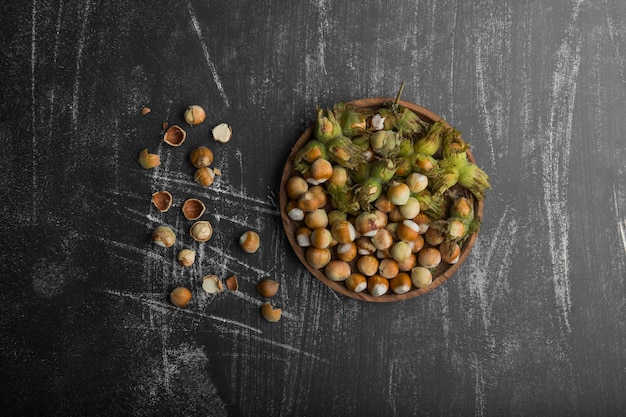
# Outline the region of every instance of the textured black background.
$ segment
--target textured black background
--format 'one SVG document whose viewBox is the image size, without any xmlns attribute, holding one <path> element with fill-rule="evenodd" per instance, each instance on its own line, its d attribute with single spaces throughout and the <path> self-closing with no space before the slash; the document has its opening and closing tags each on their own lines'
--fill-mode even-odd
<svg viewBox="0 0 626 417">
<path fill-rule="evenodd" d="M 5 415 L 283 415 L 338 415 L 614 416 L 626 414 L 626 171 L 626 4 L 621 1 L 288 1 L 36 1 L 5 2 L 1 16 L 0 203 L 0 407 Z M 281 171 L 293 143 L 314 118 L 314 106 L 367 97 L 394 96 L 402 80 L 406 82 L 403 98 L 430 108 L 462 131 L 480 165 L 492 176 L 493 189 L 487 196 L 482 230 L 467 262 L 451 280 L 428 295 L 403 302 L 382 305 L 359 302 L 333 293 L 300 266 L 281 228 L 277 195 Z M 204 199 L 216 235 L 205 245 L 192 242 L 179 207 L 188 196 Z M 188 130 L 188 140 L 178 149 L 162 144 L 161 122 L 182 123 L 182 111 L 193 102 L 207 109 L 207 123 Z M 193 183 L 187 153 L 200 143 L 211 147 L 223 175 L 207 190 Z M 282 283 L 275 300 L 285 311 L 280 323 L 270 324 L 260 318 L 255 283 L 266 276 Z M 200 290 L 200 277 L 209 273 L 239 276 L 240 292 L 209 297 Z M 149 244 L 150 231 L 160 223 L 172 226 L 180 237 L 174 249 L 163 250 Z M 178 284 L 192 288 L 195 297 L 185 311 L 170 306 L 166 294 Z M 244 254 L 237 246 L 238 235 L 251 228 L 262 235 L 262 249 L 254 255 Z M 175 197 L 173 209 L 162 215 L 149 204 L 152 192 L 167 188 Z M 143 171 L 135 160 L 144 147 L 161 155 L 162 165 L 154 171 Z M 210 140 L 210 128 L 223 121 L 233 125 L 234 137 L 227 145 Z M 198 249 L 197 265 L 187 270 L 175 264 L 175 252 L 184 246 Z M 143 105 L 153 110 L 141 116 Z"/>
</svg>

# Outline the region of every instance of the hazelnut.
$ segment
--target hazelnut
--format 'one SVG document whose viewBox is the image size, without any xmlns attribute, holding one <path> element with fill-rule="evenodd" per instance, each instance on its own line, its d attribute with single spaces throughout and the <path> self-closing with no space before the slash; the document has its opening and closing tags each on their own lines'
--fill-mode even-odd
<svg viewBox="0 0 626 417">
<path fill-rule="evenodd" d="M 201 106 L 197 105 L 191 105 L 185 110 L 184 114 L 184 118 L 187 123 L 192 126 L 196 126 L 200 124 L 205 121 L 206 115 L 205 110 Z"/>
<path fill-rule="evenodd" d="M 279 283 L 271 279 L 262 279 L 256 286 L 256 290 L 262 297 L 269 298 L 273 297 L 277 292 L 279 287 Z"/>
<path fill-rule="evenodd" d="M 358 293 L 364 291 L 367 287 L 367 278 L 363 274 L 357 273 L 352 273 L 345 281 L 346 287 L 350 290 Z"/>
<path fill-rule="evenodd" d="M 372 296 L 377 297 L 384 295 L 388 291 L 389 287 L 389 280 L 379 275 L 374 275 L 368 278 L 368 291 Z"/>
<path fill-rule="evenodd" d="M 360 257 L 357 262 L 357 269 L 363 274 L 367 276 L 371 276 L 375 275 L 378 271 L 379 267 L 379 262 L 377 258 L 372 255 L 366 255 Z"/>
<path fill-rule="evenodd" d="M 460 257 L 461 249 L 459 245 L 455 241 L 446 240 L 439 245 L 439 250 L 441 254 L 441 260 L 449 264 L 453 264 L 457 263 Z"/>
<path fill-rule="evenodd" d="M 166 226 L 159 226 L 152 232 L 152 241 L 157 245 L 163 247 L 168 248 L 174 245 L 176 238 L 175 234 L 172 229 Z"/>
<path fill-rule="evenodd" d="M 194 250 L 188 249 L 183 249 L 178 252 L 177 257 L 178 262 L 183 266 L 188 267 L 192 266 L 194 264 L 195 260 L 196 253 Z"/>
<path fill-rule="evenodd" d="M 426 268 L 434 268 L 438 266 L 442 259 L 441 254 L 437 248 L 429 247 L 421 249 L 417 256 L 417 260 L 419 265 Z"/>
<path fill-rule="evenodd" d="M 221 123 L 212 129 L 212 133 L 214 141 L 218 142 L 223 143 L 230 141 L 232 134 L 232 129 L 229 125 L 225 123 Z"/>
<path fill-rule="evenodd" d="M 285 186 L 286 192 L 289 198 L 293 200 L 297 199 L 301 195 L 308 190 L 309 187 L 308 184 L 304 178 L 300 176 L 292 176 L 287 182 Z"/>
<path fill-rule="evenodd" d="M 273 307 L 269 302 L 263 303 L 260 309 L 262 317 L 269 322 L 277 322 L 281 319 L 282 309 Z"/>
<path fill-rule="evenodd" d="M 180 308 L 184 308 L 188 304 L 192 297 L 191 291 L 185 287 L 177 287 L 171 291 L 170 296 L 170 302 L 175 306 Z"/>
<path fill-rule="evenodd" d="M 429 269 L 420 266 L 416 266 L 411 271 L 411 280 L 413 284 L 416 288 L 422 288 L 427 286 L 432 283 L 432 274 Z"/>
<path fill-rule="evenodd" d="M 352 272 L 350 266 L 347 262 L 340 260 L 331 260 L 328 264 L 325 269 L 326 277 L 333 281 L 345 281 Z"/>
<path fill-rule="evenodd" d="M 205 242 L 209 240 L 212 236 L 213 230 L 211 224 L 207 221 L 197 221 L 191 226 L 190 230 L 190 234 L 195 241 L 201 242 Z"/>
<path fill-rule="evenodd" d="M 328 215 L 324 209 L 320 208 L 306 214 L 304 220 L 305 225 L 310 229 L 323 228 L 327 227 L 328 223 Z"/>
<path fill-rule="evenodd" d="M 389 285 L 392 292 L 396 294 L 403 294 L 411 290 L 412 285 L 412 281 L 410 276 L 405 272 L 401 272 L 389 281 Z"/>
<path fill-rule="evenodd" d="M 215 173 L 213 169 L 206 167 L 202 167 L 197 169 L 194 175 L 194 181 L 204 187 L 210 186 L 214 181 L 215 177 Z"/>
<path fill-rule="evenodd" d="M 207 275 L 202 278 L 202 287 L 205 292 L 209 294 L 213 294 L 223 292 L 223 285 L 220 279 L 215 275 Z"/>
<path fill-rule="evenodd" d="M 249 253 L 255 253 L 259 249 L 260 245 L 260 240 L 259 236 L 256 232 L 252 231 L 246 231 L 240 236 L 239 241 L 240 246 L 244 252 Z"/>
<path fill-rule="evenodd" d="M 332 256 L 331 251 L 327 248 L 323 248 L 309 247 L 306 252 L 305 256 L 308 262 L 312 267 L 316 269 L 320 269 L 327 265 L 330 261 Z"/>
<path fill-rule="evenodd" d="M 214 157 L 213 153 L 208 147 L 204 146 L 200 146 L 191 151 L 189 158 L 192 165 L 197 168 L 208 167 L 213 163 Z"/>
<path fill-rule="evenodd" d="M 144 169 L 149 169 L 154 168 L 160 165 L 160 156 L 157 154 L 150 154 L 147 148 L 141 151 L 137 160 Z"/>
<path fill-rule="evenodd" d="M 352 261 L 356 257 L 357 253 L 357 246 L 355 242 L 350 242 L 348 243 L 339 243 L 336 248 L 337 256 L 341 260 L 348 262 Z"/>
<path fill-rule="evenodd" d="M 306 227 L 300 227 L 296 232 L 296 240 L 299 246 L 302 247 L 307 247 L 311 246 L 311 242 L 310 237 L 312 231 Z"/>
<path fill-rule="evenodd" d="M 354 241 L 356 237 L 356 231 L 354 227 L 350 222 L 346 220 L 342 220 L 332 225 L 331 230 L 332 237 L 339 243 L 342 244 L 349 243 Z"/>
</svg>

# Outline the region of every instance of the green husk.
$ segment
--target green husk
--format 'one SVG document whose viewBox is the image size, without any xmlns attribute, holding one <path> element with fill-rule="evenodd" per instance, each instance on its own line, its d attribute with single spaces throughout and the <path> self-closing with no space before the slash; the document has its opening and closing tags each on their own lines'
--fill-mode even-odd
<svg viewBox="0 0 626 417">
<path fill-rule="evenodd" d="M 397 133 L 391 130 L 383 130 L 373 133 L 370 137 L 370 144 L 375 153 L 382 156 L 390 156 L 397 153 L 398 136 Z"/>
<path fill-rule="evenodd" d="M 425 175 L 429 175 L 429 173 L 437 168 L 439 164 L 437 160 L 431 156 L 426 155 L 422 154 L 414 154 L 411 158 L 411 164 L 414 172 L 417 172 Z"/>
<path fill-rule="evenodd" d="M 414 146 L 414 151 L 419 154 L 431 156 L 435 155 L 443 143 L 443 136 L 446 130 L 445 122 L 441 119 L 434 123 L 427 132 L 425 136 L 417 140 Z"/>
<path fill-rule="evenodd" d="M 469 145 L 461 138 L 461 132 L 455 129 L 449 129 L 444 138 L 442 152 L 443 158 L 452 162 L 460 168 L 467 160 L 467 150 L 469 149 Z"/>
<path fill-rule="evenodd" d="M 347 138 L 346 136 L 340 135 L 331 140 L 327 144 L 327 149 L 329 158 L 340 165 L 350 169 L 355 169 L 362 165 L 367 164 L 367 162 L 363 156 L 363 149 L 353 143 L 351 139 Z"/>
<path fill-rule="evenodd" d="M 329 110 L 324 110 L 318 106 L 317 109 L 317 114 L 315 130 L 315 138 L 319 141 L 325 144 L 332 139 L 342 134 L 341 126 L 338 121 L 337 121 L 333 112 Z"/>
<path fill-rule="evenodd" d="M 331 203 L 334 208 L 342 212 L 354 215 L 358 215 L 360 210 L 360 206 L 356 199 L 353 191 L 347 184 L 341 185 L 335 185 L 329 184 L 327 187 L 327 191 L 331 198 Z"/>
<path fill-rule="evenodd" d="M 432 170 L 429 174 L 429 187 L 434 195 L 442 195 L 450 188 L 457 184 L 459 177 L 459 169 L 454 164 L 446 163 L 446 160 L 442 160 L 438 168 Z"/>
<path fill-rule="evenodd" d="M 348 137 L 354 137 L 362 133 L 366 128 L 367 124 L 365 115 L 357 111 L 351 106 L 347 106 L 341 114 L 341 126 L 343 134 Z"/>
<path fill-rule="evenodd" d="M 393 160 L 389 158 L 382 158 L 371 164 L 370 175 L 373 178 L 379 179 L 381 183 L 384 184 L 391 180 L 395 174 L 396 170 L 396 166 Z"/>
<path fill-rule="evenodd" d="M 307 173 L 310 167 L 310 164 L 319 158 L 328 159 L 327 149 L 324 144 L 314 139 L 310 139 L 303 148 L 298 151 L 294 157 L 293 165 L 295 170 L 303 174 Z"/>
<path fill-rule="evenodd" d="M 443 196 L 439 195 L 434 195 L 427 189 L 419 193 L 412 195 L 417 199 L 420 204 L 421 213 L 423 212 L 432 219 L 435 220 L 441 219 L 445 217 L 446 202 Z"/>
<path fill-rule="evenodd" d="M 399 131 L 400 135 L 411 135 L 423 132 L 428 129 L 430 125 L 422 120 L 418 115 L 409 109 L 402 106 L 397 106 L 397 113 L 395 117 L 395 128 Z"/>
<path fill-rule="evenodd" d="M 458 184 L 467 189 L 481 202 L 484 198 L 484 191 L 491 188 L 489 181 L 489 177 L 483 170 L 473 163 L 467 160 L 465 164 L 459 171 Z"/>
<path fill-rule="evenodd" d="M 371 211 L 371 204 L 382 194 L 383 186 L 379 179 L 369 177 L 360 183 L 354 188 L 354 192 L 355 198 L 359 205 L 363 211 Z"/>
</svg>

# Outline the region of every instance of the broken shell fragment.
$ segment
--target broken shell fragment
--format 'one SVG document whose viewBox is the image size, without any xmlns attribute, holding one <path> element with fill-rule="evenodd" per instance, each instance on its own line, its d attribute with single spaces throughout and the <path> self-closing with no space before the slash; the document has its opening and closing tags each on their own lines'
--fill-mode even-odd
<svg viewBox="0 0 626 417">
<path fill-rule="evenodd" d="M 153 243 L 159 246 L 163 247 L 168 248 L 174 245 L 176 238 L 174 231 L 170 228 L 166 226 L 159 226 L 152 232 L 152 239 Z"/>
<path fill-rule="evenodd" d="M 208 275 L 203 277 L 202 282 L 202 288 L 206 293 L 211 294 L 219 293 L 224 291 L 222 282 L 217 276 L 213 275 Z"/>
<path fill-rule="evenodd" d="M 260 309 L 261 311 L 261 315 L 269 322 L 277 322 L 280 320 L 282 313 L 282 309 L 273 307 L 268 301 L 262 305 Z"/>
<path fill-rule="evenodd" d="M 141 151 L 137 160 L 144 169 L 150 169 L 160 165 L 160 156 L 157 154 L 150 154 L 147 148 Z"/>
<path fill-rule="evenodd" d="M 184 118 L 187 123 L 192 126 L 196 126 L 204 122 L 206 115 L 205 110 L 201 106 L 197 105 L 191 105 L 185 110 L 184 114 Z"/>
<path fill-rule="evenodd" d="M 141 114 L 144 115 L 145 115 L 151 112 L 151 109 L 148 107 L 143 107 L 141 110 Z"/>
<path fill-rule="evenodd" d="M 165 191 L 159 191 L 153 194 L 151 201 L 157 209 L 161 212 L 167 212 L 170 208 L 172 204 L 173 198 L 169 192 L 164 190 Z"/>
<path fill-rule="evenodd" d="M 186 132 L 182 128 L 177 125 L 173 125 L 167 129 L 164 135 L 164 141 L 170 145 L 176 147 L 180 146 L 185 141 L 186 137 Z"/>
<path fill-rule="evenodd" d="M 213 128 L 212 131 L 213 138 L 216 142 L 225 143 L 231 139 L 232 135 L 232 129 L 229 125 L 225 123 L 221 123 Z"/>
<path fill-rule="evenodd" d="M 206 209 L 205 204 L 201 200 L 194 198 L 190 198 L 185 201 L 183 205 L 182 210 L 184 217 L 189 220 L 196 220 L 201 217 L 204 213 Z"/>
<path fill-rule="evenodd" d="M 182 250 L 178 252 L 177 257 L 178 262 L 183 266 L 188 267 L 192 266 L 195 261 L 196 252 L 194 250 L 188 249 L 182 249 Z"/>
<path fill-rule="evenodd" d="M 215 176 L 215 172 L 210 168 L 206 167 L 202 167 L 197 169 L 194 175 L 194 181 L 204 187 L 210 186 L 214 182 Z"/>
<path fill-rule="evenodd" d="M 225 280 L 226 285 L 228 289 L 235 292 L 238 291 L 238 281 L 235 275 L 233 275 Z"/>
<path fill-rule="evenodd" d="M 212 236 L 213 230 L 211 224 L 207 221 L 198 221 L 191 226 L 190 230 L 190 234 L 195 241 L 201 242 L 205 242 L 209 240 Z"/>
<path fill-rule="evenodd" d="M 214 157 L 213 153 L 208 147 L 204 146 L 199 146 L 190 152 L 189 159 L 193 166 L 197 168 L 207 167 L 211 165 L 213 161 Z"/>
</svg>

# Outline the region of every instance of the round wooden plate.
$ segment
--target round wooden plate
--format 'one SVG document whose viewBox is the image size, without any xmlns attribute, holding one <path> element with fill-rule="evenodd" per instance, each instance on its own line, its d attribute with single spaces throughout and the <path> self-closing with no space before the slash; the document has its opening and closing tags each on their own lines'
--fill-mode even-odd
<svg viewBox="0 0 626 417">
<path fill-rule="evenodd" d="M 333 290 L 348 297 L 369 302 L 392 302 L 405 300 L 419 296 L 431 291 L 445 282 L 457 271 L 467 258 L 477 237 L 477 231 L 468 237 L 461 248 L 461 254 L 457 263 L 450 265 L 443 262 L 432 271 L 433 282 L 426 287 L 418 289 L 414 287 L 408 292 L 400 295 L 390 292 L 376 298 L 366 291 L 357 293 L 348 289 L 343 282 L 332 281 L 326 277 L 322 270 L 318 270 L 310 266 L 305 257 L 305 250 L 298 245 L 295 234 L 300 222 L 296 222 L 289 218 L 286 211 L 286 207 L 289 201 L 285 187 L 287 180 L 292 176 L 297 174 L 292 167 L 292 161 L 295 155 L 312 137 L 314 126 L 311 126 L 303 132 L 296 142 L 286 162 L 281 180 L 279 196 L 281 217 L 284 229 L 291 246 L 298 258 L 311 274 Z M 441 117 L 429 110 L 416 104 L 400 100 L 398 104 L 411 110 L 417 114 L 424 120 L 430 123 L 438 121 Z M 350 102 L 359 109 L 379 109 L 384 102 L 394 101 L 393 98 L 370 98 Z M 475 216 L 482 221 L 484 202 L 474 199 Z M 468 159 L 475 163 L 473 156 L 468 149 Z M 446 122 L 447 127 L 452 127 Z"/>
</svg>

